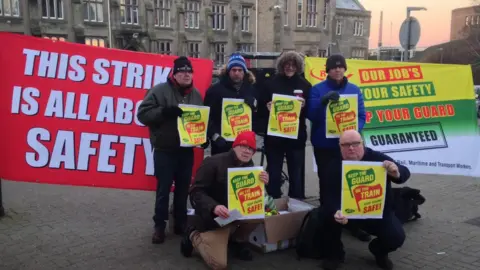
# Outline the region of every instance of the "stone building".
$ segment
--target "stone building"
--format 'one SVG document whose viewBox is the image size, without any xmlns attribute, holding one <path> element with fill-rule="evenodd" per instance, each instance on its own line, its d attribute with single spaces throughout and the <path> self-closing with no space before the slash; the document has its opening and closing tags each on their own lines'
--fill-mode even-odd
<svg viewBox="0 0 480 270">
<path fill-rule="evenodd" d="M 363 59 L 368 59 L 368 55 L 371 17 L 371 12 L 366 10 L 358 0 L 336 0 L 336 10 L 332 25 L 332 42 L 331 44 L 333 52 L 341 52 L 346 58 Z"/>
<path fill-rule="evenodd" d="M 353 25 L 346 24 L 340 38 L 334 35 L 336 10 L 345 11 L 337 8 L 339 1 L 359 2 L 354 0 L 179 0 L 2 0 L 0 4 L 0 31 L 5 31 L 90 45 L 148 52 L 210 58 L 218 65 L 224 64 L 229 54 L 235 51 L 253 52 L 295 50 L 311 55 L 326 56 L 333 44 L 339 44 L 338 50 L 347 56 L 351 55 L 350 44 L 362 49 L 363 43 L 357 40 L 368 39 L 369 21 L 363 24 L 362 36 L 354 36 Z M 368 13 L 364 11 L 353 11 L 349 21 Z M 338 42 L 332 42 L 332 38 L 338 38 Z"/>
<path fill-rule="evenodd" d="M 254 0 L 231 1 L 223 0 L 214 1 L 208 0 L 109 0 L 30 0 L 26 1 L 14 0 L 3 0 L 3 4 L 0 8 L 0 31 L 6 31 L 97 46 L 101 46 L 140 51 L 211 58 L 219 65 L 223 64 L 228 54 L 236 50 L 253 51 L 255 33 Z"/>
<path fill-rule="evenodd" d="M 480 27 L 480 5 L 475 6 L 465 7 L 452 10 L 451 21 L 451 26 L 450 41 L 457 40 L 468 38 L 472 30 L 478 30 Z"/>
</svg>

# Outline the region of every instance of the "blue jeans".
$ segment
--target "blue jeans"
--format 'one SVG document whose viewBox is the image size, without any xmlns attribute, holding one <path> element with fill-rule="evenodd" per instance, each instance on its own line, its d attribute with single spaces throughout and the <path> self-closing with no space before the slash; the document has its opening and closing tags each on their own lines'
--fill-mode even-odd
<svg viewBox="0 0 480 270">
<path fill-rule="evenodd" d="M 173 152 L 154 150 L 154 162 L 155 176 L 157 179 L 157 184 L 155 206 L 155 213 L 153 217 L 155 228 L 164 229 L 169 218 L 169 194 L 175 178 L 175 185 L 173 205 L 174 205 L 173 214 L 175 221 L 175 226 L 185 226 L 187 219 L 187 202 L 189 189 L 191 181 L 194 158 L 193 149 L 183 148 L 177 151 Z"/>
<path fill-rule="evenodd" d="M 284 159 L 286 156 L 289 181 L 289 189 L 288 196 L 292 198 L 301 199 L 305 199 L 305 181 L 304 177 L 305 157 L 305 147 L 298 148 L 294 148 L 278 145 L 266 147 L 267 166 L 267 170 L 269 174 L 269 183 L 266 187 L 267 193 L 274 198 L 279 198 L 282 196 L 281 187 L 282 183 L 281 181 Z"/>
</svg>

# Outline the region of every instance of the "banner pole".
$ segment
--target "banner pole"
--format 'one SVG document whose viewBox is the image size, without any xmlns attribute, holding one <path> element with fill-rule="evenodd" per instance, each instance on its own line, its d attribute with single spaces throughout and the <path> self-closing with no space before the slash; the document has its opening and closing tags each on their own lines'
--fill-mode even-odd
<svg viewBox="0 0 480 270">
<path fill-rule="evenodd" d="M 0 217 L 6 216 L 5 215 L 5 213 L 3 205 L 2 190 L 2 180 L 0 177 Z"/>
</svg>

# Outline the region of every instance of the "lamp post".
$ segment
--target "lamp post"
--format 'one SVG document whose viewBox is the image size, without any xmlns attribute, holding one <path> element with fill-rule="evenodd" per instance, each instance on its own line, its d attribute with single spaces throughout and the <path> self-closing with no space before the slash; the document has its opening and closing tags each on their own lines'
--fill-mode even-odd
<svg viewBox="0 0 480 270">
<path fill-rule="evenodd" d="M 410 17 L 411 11 L 424 11 L 428 10 L 424 7 L 407 7 L 407 11 L 406 18 L 408 20 L 407 35 L 407 48 L 405 51 L 404 61 L 408 61 L 410 58 L 410 47 L 411 39 L 410 41 L 411 29 L 411 22 Z"/>
</svg>

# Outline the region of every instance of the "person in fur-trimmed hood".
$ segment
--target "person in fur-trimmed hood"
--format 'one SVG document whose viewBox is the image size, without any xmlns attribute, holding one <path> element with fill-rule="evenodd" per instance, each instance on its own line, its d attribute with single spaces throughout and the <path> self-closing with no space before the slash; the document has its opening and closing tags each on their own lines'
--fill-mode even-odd
<svg viewBox="0 0 480 270">
<path fill-rule="evenodd" d="M 304 99 L 302 105 L 299 122 L 299 130 L 297 139 L 292 139 L 266 135 L 265 140 L 265 147 L 267 159 L 267 169 L 271 178 L 269 185 L 266 187 L 268 192 L 272 197 L 277 198 L 282 197 L 281 186 L 281 175 L 284 158 L 286 155 L 289 179 L 289 197 L 300 199 L 305 197 L 304 179 L 305 151 L 307 136 L 307 131 L 305 119 L 305 106 L 308 101 Z M 273 94 L 277 94 L 294 96 L 297 91 L 304 97 L 308 97 L 311 84 L 304 78 L 301 75 L 304 69 L 304 61 L 302 56 L 298 53 L 294 51 L 283 52 L 277 60 L 277 74 L 261 89 L 259 107 L 258 117 L 262 119 L 262 125 L 266 128 L 268 124 L 268 118 L 272 103 L 272 98 Z"/>
<path fill-rule="evenodd" d="M 245 103 L 252 108 L 252 118 L 255 117 L 255 113 L 257 109 L 257 100 L 255 96 L 255 91 L 253 85 L 255 82 L 255 75 L 247 69 L 245 60 L 240 54 L 232 54 L 226 66 L 221 69 L 220 74 L 221 74 L 219 82 L 213 85 L 207 90 L 204 101 L 205 106 L 209 106 L 210 108 L 209 125 L 207 134 L 211 141 L 211 155 L 227 152 L 232 148 L 232 142 L 227 141 L 221 136 L 222 102 L 224 98 L 244 99 Z"/>
</svg>

